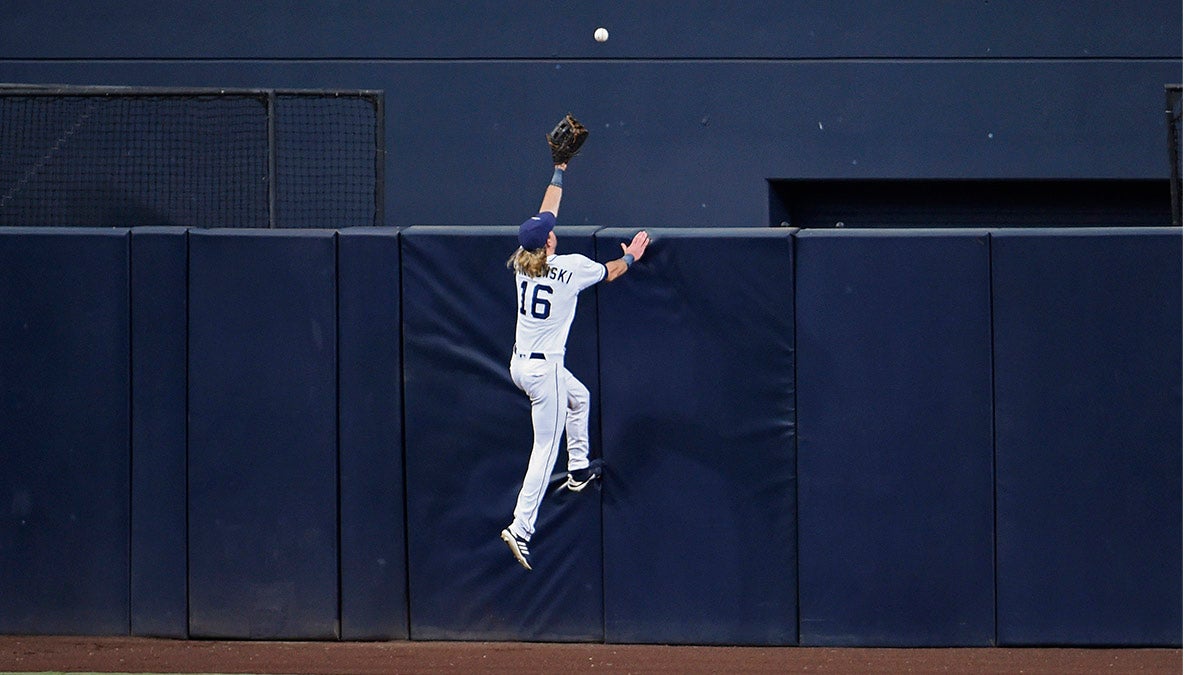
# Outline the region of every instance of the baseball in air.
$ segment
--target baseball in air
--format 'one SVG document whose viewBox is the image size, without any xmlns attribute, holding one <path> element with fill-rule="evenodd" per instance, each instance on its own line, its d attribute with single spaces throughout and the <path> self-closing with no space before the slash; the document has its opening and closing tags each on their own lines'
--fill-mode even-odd
<svg viewBox="0 0 1200 675">
<path fill-rule="evenodd" d="M 602 43 L 606 42 L 609 36 L 607 29 L 603 27 L 600 27 L 595 30 L 594 34 L 594 38 L 596 42 Z"/>
</svg>

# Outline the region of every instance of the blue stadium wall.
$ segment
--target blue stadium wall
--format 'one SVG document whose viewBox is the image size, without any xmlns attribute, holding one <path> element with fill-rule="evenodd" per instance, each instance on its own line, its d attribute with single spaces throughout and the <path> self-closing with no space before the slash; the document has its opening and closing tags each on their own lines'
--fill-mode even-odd
<svg viewBox="0 0 1200 675">
<path fill-rule="evenodd" d="M 493 10 L 470 3 L 94 3 L 85 10 L 62 0 L 0 7 L 0 82 L 178 86 L 383 89 L 387 100 L 387 227 L 277 230 L 0 228 L 0 633 L 119 634 L 280 639 L 467 639 L 790 645 L 1181 645 L 1182 639 L 1182 231 L 1170 228 L 815 230 L 770 229 L 770 180 L 1166 180 L 1163 84 L 1182 81 L 1182 9 L 1178 3 L 1011 2 L 586 4 L 515 2 Z M 496 535 L 508 520 L 530 441 L 527 404 L 507 379 L 512 283 L 501 263 L 549 175 L 543 133 L 568 109 L 596 131 L 568 177 L 562 248 L 609 260 L 636 227 L 657 230 L 654 248 L 626 279 L 583 295 L 567 363 L 593 390 L 593 450 L 609 464 L 598 490 L 546 497 L 531 572 L 518 568 Z M 602 45 L 589 37 L 602 24 L 613 36 Z"/>
<path fill-rule="evenodd" d="M 198 638 L 603 641 L 619 643 L 849 646 L 1178 645 L 1182 642 L 1182 235 L 1179 228 L 974 230 L 797 230 L 781 228 L 666 228 L 628 277 L 582 294 L 566 363 L 591 388 L 593 453 L 607 463 L 601 483 L 581 494 L 551 490 L 542 506 L 530 573 L 518 566 L 497 535 L 509 521 L 531 442 L 527 402 L 507 376 L 514 318 L 511 275 L 501 263 L 513 247 L 516 226 L 418 226 L 345 230 L 1 228 L 0 249 L 0 633 L 126 634 Z M 632 229 L 562 226 L 562 250 L 613 259 Z M 735 279 L 724 273 L 730 256 L 755 262 Z"/>
<path fill-rule="evenodd" d="M 769 224 L 769 179 L 1166 179 L 1168 175 L 1163 85 L 1182 82 L 1182 5 L 1176 0 L 1089 2 L 1085 0 L 918 1 L 602 2 L 352 2 L 103 0 L 81 8 L 70 0 L 16 0 L 0 6 L 0 82 L 213 87 L 376 89 L 385 91 L 387 159 L 386 225 L 519 223 L 548 176 L 543 134 L 568 110 L 596 132 L 571 172 L 566 218 L 579 225 L 679 227 L 755 227 Z M 590 37 L 598 25 L 612 35 L 603 45 Z"/>
</svg>

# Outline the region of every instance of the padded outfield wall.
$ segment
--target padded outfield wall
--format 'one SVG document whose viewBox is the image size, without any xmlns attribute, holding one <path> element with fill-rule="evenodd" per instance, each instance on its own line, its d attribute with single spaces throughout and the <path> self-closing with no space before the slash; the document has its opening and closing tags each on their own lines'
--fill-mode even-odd
<svg viewBox="0 0 1200 675">
<path fill-rule="evenodd" d="M 193 2 L 44 0 L 0 5 L 0 83 L 383 90 L 386 116 L 386 227 L 313 231 L 302 206 L 286 203 L 279 231 L 187 230 L 168 220 L 135 229 L 0 228 L 0 632 L 348 639 L 487 639 L 817 645 L 1180 645 L 1182 637 L 1181 232 L 1150 227 L 1168 207 L 1163 85 L 1183 81 L 1180 2 L 889 2 L 605 3 L 479 2 Z M 548 497 L 532 575 L 515 566 L 495 535 L 507 519 L 528 444 L 527 411 L 504 371 L 511 329 L 502 257 L 550 174 L 543 135 L 568 110 L 594 130 L 567 178 L 563 244 L 606 260 L 633 227 L 657 231 L 652 254 L 622 283 L 585 294 L 572 338 L 570 367 L 593 389 L 593 448 L 611 464 L 601 490 Z M 832 211 L 864 204 L 877 204 L 864 227 L 899 226 L 880 218 L 902 206 L 909 230 L 846 231 Z M 1107 229 L 1046 229 L 1054 224 L 1115 226 Z M 590 38 L 600 24 L 612 34 L 603 45 Z"/>
<path fill-rule="evenodd" d="M 813 231 L 732 229 L 666 230 L 625 279 L 584 292 L 575 321 L 568 364 L 591 389 L 593 453 L 607 461 L 604 479 L 592 490 L 547 495 L 530 573 L 516 565 L 497 535 L 508 520 L 531 442 L 527 404 L 507 377 L 512 331 L 512 281 L 504 267 L 514 226 L 327 231 L 0 229 L 0 504 L 0 632 L 280 639 L 450 639 L 843 646 L 1180 645 L 1182 640 L 1182 235 L 1179 229 Z M 563 226 L 563 248 L 612 259 L 631 230 Z M 755 262 L 730 275 L 729 256 Z"/>
</svg>

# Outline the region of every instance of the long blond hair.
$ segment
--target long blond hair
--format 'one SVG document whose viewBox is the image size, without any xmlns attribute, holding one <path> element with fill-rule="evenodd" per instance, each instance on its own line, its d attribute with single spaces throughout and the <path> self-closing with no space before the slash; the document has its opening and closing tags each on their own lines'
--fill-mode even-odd
<svg viewBox="0 0 1200 675">
<path fill-rule="evenodd" d="M 514 271 L 533 278 L 545 276 L 549 270 L 549 265 L 547 259 L 547 252 L 545 246 L 534 251 L 528 251 L 519 246 L 508 260 L 506 266 Z"/>
</svg>

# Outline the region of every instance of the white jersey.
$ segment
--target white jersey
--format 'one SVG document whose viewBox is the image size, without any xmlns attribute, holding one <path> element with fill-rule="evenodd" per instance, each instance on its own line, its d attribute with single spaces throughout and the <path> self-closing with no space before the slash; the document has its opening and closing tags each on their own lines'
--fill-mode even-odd
<svg viewBox="0 0 1200 675">
<path fill-rule="evenodd" d="M 515 352 L 523 354 L 539 353 L 551 357 L 564 356 L 567 338 L 576 311 L 577 297 L 581 291 L 603 280 L 607 275 L 607 267 L 581 254 L 551 255 L 547 261 L 550 267 L 548 274 L 542 277 L 530 277 L 518 272 L 515 276 L 517 299 L 517 317 L 515 343 Z"/>
</svg>

